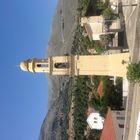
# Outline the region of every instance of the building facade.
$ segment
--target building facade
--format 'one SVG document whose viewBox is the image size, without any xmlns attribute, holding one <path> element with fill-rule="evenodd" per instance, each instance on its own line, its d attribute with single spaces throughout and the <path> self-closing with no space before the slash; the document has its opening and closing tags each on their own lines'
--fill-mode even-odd
<svg viewBox="0 0 140 140">
<path fill-rule="evenodd" d="M 121 22 L 121 20 L 119 18 L 115 20 L 104 20 L 103 16 L 92 16 L 88 17 L 82 17 L 81 20 L 81 26 L 84 27 L 85 31 L 88 36 L 90 40 L 100 40 L 100 36 L 102 35 L 111 34 L 116 34 L 114 33 L 122 31 Z M 108 22 L 111 25 L 109 26 L 108 27 Z"/>
</svg>

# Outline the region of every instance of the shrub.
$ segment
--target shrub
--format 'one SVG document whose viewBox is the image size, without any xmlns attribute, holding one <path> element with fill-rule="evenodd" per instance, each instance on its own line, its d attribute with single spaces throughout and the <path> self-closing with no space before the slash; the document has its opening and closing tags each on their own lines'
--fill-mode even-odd
<svg viewBox="0 0 140 140">
<path fill-rule="evenodd" d="M 105 35 L 100 35 L 101 42 L 102 41 L 111 41 L 114 36 L 111 34 L 103 34 Z"/>
<path fill-rule="evenodd" d="M 103 12 L 103 17 L 108 20 L 112 18 L 112 12 L 111 8 L 106 8 Z"/>
<path fill-rule="evenodd" d="M 81 0 L 81 8 L 82 6 L 81 10 L 82 8 L 81 12 L 82 16 L 85 16 L 86 13 L 90 2 L 90 0 Z"/>
<path fill-rule="evenodd" d="M 105 49 L 102 47 L 101 48 L 100 42 L 96 41 L 94 43 L 94 47 L 97 53 L 99 54 L 103 53 Z"/>
<path fill-rule="evenodd" d="M 119 16 L 115 14 L 114 14 L 111 8 L 109 7 L 107 8 L 103 11 L 103 16 L 105 20 L 114 20 Z M 109 23 L 107 24 L 111 25 L 111 23 Z"/>
<path fill-rule="evenodd" d="M 127 79 L 132 82 L 136 82 L 140 83 L 140 61 L 137 63 L 133 63 L 128 65 L 127 70 L 128 70 L 127 73 Z"/>
<path fill-rule="evenodd" d="M 97 100 L 95 97 L 92 97 L 89 102 L 89 105 L 93 107 L 96 111 L 99 111 L 101 107 L 100 101 L 99 97 Z"/>
<path fill-rule="evenodd" d="M 86 76 L 78 76 L 74 78 L 76 79 L 75 80 L 73 88 L 74 89 L 73 93 L 74 99 L 74 130 L 76 134 L 75 136 L 75 140 L 78 140 L 83 139 L 84 133 L 84 129 L 85 129 L 87 124 L 86 122 L 86 118 L 85 113 L 88 106 L 88 101 L 87 103 L 88 98 L 88 94 L 87 87 L 85 86 L 88 79 Z"/>
<path fill-rule="evenodd" d="M 105 3 L 101 1 L 99 1 L 96 5 L 97 9 L 100 10 L 105 10 L 107 7 Z"/>
</svg>

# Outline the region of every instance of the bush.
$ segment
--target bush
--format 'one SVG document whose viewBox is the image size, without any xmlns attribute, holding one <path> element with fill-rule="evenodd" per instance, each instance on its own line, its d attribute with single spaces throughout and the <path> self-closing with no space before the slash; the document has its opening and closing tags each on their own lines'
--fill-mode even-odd
<svg viewBox="0 0 140 140">
<path fill-rule="evenodd" d="M 107 7 L 109 8 L 106 8 L 103 12 L 103 16 L 105 20 L 114 20 L 119 16 L 115 14 L 114 14 L 111 8 Z M 110 22 L 109 25 L 111 24 Z"/>
<path fill-rule="evenodd" d="M 97 3 L 96 6 L 98 10 L 105 10 L 107 7 L 105 3 L 101 1 Z"/>
<path fill-rule="evenodd" d="M 121 110 L 122 108 L 122 91 L 117 89 L 119 88 L 115 86 L 114 86 L 111 81 L 110 81 L 108 77 L 104 76 L 106 77 L 102 77 L 103 83 L 103 95 L 101 99 L 100 106 L 101 104 L 100 110 L 100 112 L 99 110 L 101 116 L 105 116 L 106 112 L 107 112 L 107 108 L 108 106 L 112 108 L 110 109 Z"/>
<path fill-rule="evenodd" d="M 129 64 L 127 68 L 128 72 L 127 70 L 127 79 L 132 82 L 136 82 L 140 83 L 140 61 L 137 63 Z"/>
<path fill-rule="evenodd" d="M 90 0 L 81 0 L 80 4 L 81 2 L 81 12 L 82 16 L 85 16 L 86 13 L 90 2 Z"/>
<path fill-rule="evenodd" d="M 103 12 L 103 17 L 108 20 L 110 20 L 112 17 L 112 12 L 111 8 L 106 8 Z"/>
<path fill-rule="evenodd" d="M 94 47 L 97 53 L 99 54 L 103 53 L 105 49 L 100 45 L 100 42 L 96 41 L 94 41 Z"/>
<path fill-rule="evenodd" d="M 102 130 L 99 130 L 93 129 L 89 131 L 89 133 L 88 137 L 83 140 L 99 140 L 100 139 L 101 131 Z"/>
<path fill-rule="evenodd" d="M 74 130 L 76 135 L 75 136 L 75 140 L 78 140 L 83 139 L 84 133 L 84 131 L 87 125 L 85 113 L 87 109 L 88 105 L 88 93 L 87 86 L 85 86 L 88 79 L 86 76 L 77 76 L 76 78 L 75 76 L 75 81 L 73 87 L 74 91 L 73 89 L 74 103 Z"/>
<path fill-rule="evenodd" d="M 98 99 L 94 97 L 92 97 L 89 102 L 89 105 L 92 107 L 97 111 L 99 111 L 101 107 L 100 101 L 99 97 Z"/>
<path fill-rule="evenodd" d="M 114 34 L 106 34 L 104 35 L 100 35 L 101 42 L 102 41 L 107 41 L 107 42 L 111 41 L 114 36 Z"/>
</svg>

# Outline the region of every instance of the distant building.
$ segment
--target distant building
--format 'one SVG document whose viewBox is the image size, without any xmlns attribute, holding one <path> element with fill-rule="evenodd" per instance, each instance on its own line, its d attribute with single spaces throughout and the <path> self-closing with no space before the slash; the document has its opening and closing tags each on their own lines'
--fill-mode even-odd
<svg viewBox="0 0 140 140">
<path fill-rule="evenodd" d="M 101 140 L 123 140 L 123 133 L 124 127 L 125 115 L 125 111 L 111 111 L 110 107 L 108 110 L 108 112 L 105 119 L 103 128 L 102 133 L 100 139 Z"/>
<path fill-rule="evenodd" d="M 85 28 L 85 32 L 87 33 L 83 33 L 88 35 L 86 36 L 88 36 L 90 40 L 100 40 L 100 36 L 102 35 L 111 34 L 115 34 L 117 32 L 122 31 L 121 27 L 121 23 L 120 19 L 112 20 L 105 21 L 103 17 L 104 16 L 92 16 L 88 17 L 82 17 L 81 20 L 81 26 Z M 111 25 L 109 27 L 105 24 L 108 22 L 111 22 Z"/>
<path fill-rule="evenodd" d="M 104 120 L 103 117 L 100 116 L 99 112 L 95 112 L 95 111 L 91 113 L 90 113 L 87 119 L 87 122 L 90 128 L 92 129 L 96 129 L 101 130 L 103 128 L 103 124 Z"/>
</svg>

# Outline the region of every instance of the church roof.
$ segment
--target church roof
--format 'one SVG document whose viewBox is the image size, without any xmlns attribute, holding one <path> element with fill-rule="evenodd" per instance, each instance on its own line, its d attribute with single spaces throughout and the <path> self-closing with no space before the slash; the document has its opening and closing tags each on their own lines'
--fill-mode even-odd
<svg viewBox="0 0 140 140">
<path fill-rule="evenodd" d="M 115 131 L 113 124 L 112 113 L 110 108 L 109 107 L 108 112 L 105 119 L 103 128 L 102 133 L 100 139 L 101 140 L 116 140 L 116 136 Z"/>
</svg>

